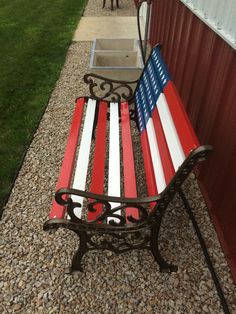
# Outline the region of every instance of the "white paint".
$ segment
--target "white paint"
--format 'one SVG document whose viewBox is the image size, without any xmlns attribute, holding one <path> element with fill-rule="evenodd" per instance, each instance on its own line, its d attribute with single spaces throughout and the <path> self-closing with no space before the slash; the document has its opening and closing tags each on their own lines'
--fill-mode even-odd
<svg viewBox="0 0 236 314">
<path fill-rule="evenodd" d="M 160 193 L 165 189 L 166 185 L 163 169 L 163 168 L 161 160 L 155 131 L 153 124 L 152 118 L 150 118 L 146 126 L 146 128 L 148 136 L 149 144 L 151 155 L 153 166 L 158 193 Z"/>
<path fill-rule="evenodd" d="M 120 196 L 120 151 L 119 128 L 119 120 L 118 103 L 110 103 L 110 125 L 109 148 L 109 154 L 108 177 L 108 195 L 111 196 Z M 120 205 L 119 203 L 110 202 L 111 208 L 114 208 Z M 113 220 L 117 222 L 118 222 L 118 219 L 112 218 L 111 218 L 107 221 Z M 115 213 L 119 214 L 122 212 L 118 211 Z"/>
<path fill-rule="evenodd" d="M 89 161 L 90 150 L 92 135 L 94 119 L 95 114 L 96 102 L 95 100 L 89 99 L 87 107 L 86 113 L 83 130 L 79 150 L 76 166 L 74 178 L 72 186 L 73 189 L 85 190 L 87 173 Z M 83 197 L 73 195 L 72 198 L 73 202 L 79 202 L 83 207 Z M 82 207 L 74 209 L 75 215 L 79 218 L 81 217 Z"/>
<path fill-rule="evenodd" d="M 177 171 L 179 167 L 183 162 L 185 159 L 185 155 L 183 151 L 181 143 L 179 139 L 178 134 L 167 103 L 165 96 L 162 92 L 158 99 L 157 103 L 157 107 L 163 128 L 167 143 L 170 153 L 174 167 L 175 171 Z"/>
</svg>

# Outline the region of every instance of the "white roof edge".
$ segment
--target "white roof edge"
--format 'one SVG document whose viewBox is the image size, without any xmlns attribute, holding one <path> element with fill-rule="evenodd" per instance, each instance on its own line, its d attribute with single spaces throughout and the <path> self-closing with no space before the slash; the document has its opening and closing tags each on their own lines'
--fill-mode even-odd
<svg viewBox="0 0 236 314">
<path fill-rule="evenodd" d="M 201 20 L 206 24 L 217 34 L 226 42 L 235 50 L 236 50 L 236 33 L 234 38 L 223 29 L 219 28 L 215 22 L 212 19 L 208 18 L 205 17 L 203 12 L 200 10 L 196 8 L 194 8 L 193 4 L 189 2 L 186 0 L 179 0 L 187 7 Z"/>
</svg>

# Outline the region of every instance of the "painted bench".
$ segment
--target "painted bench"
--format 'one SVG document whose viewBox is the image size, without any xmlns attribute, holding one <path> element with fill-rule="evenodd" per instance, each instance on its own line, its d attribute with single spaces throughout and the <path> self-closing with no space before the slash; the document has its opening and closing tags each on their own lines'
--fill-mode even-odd
<svg viewBox="0 0 236 314">
<path fill-rule="evenodd" d="M 92 74 L 85 75 L 84 80 L 89 86 L 91 96 L 77 99 L 63 162 L 49 219 L 44 225 L 44 230 L 56 229 L 60 227 L 72 230 L 79 236 L 79 247 L 73 257 L 70 271 L 82 270 L 81 262 L 84 254 L 89 251 L 97 249 L 110 250 L 116 253 L 120 253 L 135 249 L 149 249 L 152 253 L 162 272 L 169 272 L 176 271 L 176 266 L 169 264 L 160 253 L 158 246 L 158 236 L 163 216 L 168 205 L 176 193 L 180 191 L 182 184 L 197 163 L 206 159 L 208 153 L 212 150 L 211 146 L 200 146 L 177 91 L 171 79 L 160 52 L 160 46 L 155 46 L 152 51 L 147 61 L 140 79 L 131 83 L 137 85 L 133 92 L 132 86 L 122 81 L 106 80 L 98 75 Z M 104 95 L 97 95 L 95 90 Z M 136 184 L 141 181 L 141 188 Z M 100 86 L 96 80 L 101 80 Z"/>
</svg>

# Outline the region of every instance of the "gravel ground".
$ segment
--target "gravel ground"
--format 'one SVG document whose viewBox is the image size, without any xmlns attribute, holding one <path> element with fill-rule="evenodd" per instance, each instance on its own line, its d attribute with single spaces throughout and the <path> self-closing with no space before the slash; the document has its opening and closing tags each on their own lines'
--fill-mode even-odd
<svg viewBox="0 0 236 314">
<path fill-rule="evenodd" d="M 166 214 L 161 232 L 162 252 L 165 257 L 178 265 L 178 272 L 170 275 L 160 273 L 149 251 L 135 251 L 118 256 L 109 252 L 89 252 L 84 258 L 84 272 L 66 275 L 65 271 L 77 246 L 77 238 L 69 231 L 59 230 L 51 236 L 42 230 L 43 224 L 47 219 L 64 150 L 74 105 L 74 99 L 78 96 L 87 94 L 86 88 L 82 81 L 82 75 L 88 71 L 89 56 L 92 42 L 77 42 L 70 46 L 64 68 L 53 92 L 46 111 L 29 149 L 1 220 L 0 258 L 0 313 L 128 313 L 223 313 L 219 301 L 217 294 L 189 219 L 177 198 L 173 201 Z M 221 249 L 212 224 L 207 213 L 207 209 L 195 181 L 192 175 L 185 186 L 186 193 L 190 199 L 217 271 L 221 280 L 232 313 L 236 313 L 236 289 L 231 279 L 228 266 Z"/>
</svg>

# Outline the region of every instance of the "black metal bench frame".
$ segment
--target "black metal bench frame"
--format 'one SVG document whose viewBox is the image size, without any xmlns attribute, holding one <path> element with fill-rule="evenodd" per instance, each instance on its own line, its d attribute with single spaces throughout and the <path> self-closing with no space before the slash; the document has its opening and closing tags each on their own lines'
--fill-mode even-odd
<svg viewBox="0 0 236 314">
<path fill-rule="evenodd" d="M 69 189 L 62 189 L 56 192 L 55 198 L 58 203 L 67 207 L 67 212 L 72 220 L 64 219 L 51 219 L 44 224 L 44 230 L 56 229 L 60 227 L 72 230 L 79 236 L 80 240 L 79 248 L 74 255 L 71 267 L 70 272 L 77 271 L 82 271 L 82 267 L 81 263 L 83 255 L 90 250 L 109 250 L 118 254 L 135 249 L 150 249 L 162 272 L 170 272 L 177 271 L 177 267 L 166 262 L 159 251 L 158 244 L 158 237 L 163 217 L 167 207 L 177 192 L 181 191 L 181 186 L 192 170 L 197 163 L 206 159 L 208 153 L 212 148 L 209 146 L 205 146 L 192 153 L 179 170 L 179 174 L 173 180 L 163 194 L 156 197 L 151 197 L 132 199 L 105 196 L 77 190 Z M 75 216 L 73 210 L 79 204 L 74 204 L 70 196 L 65 200 L 65 195 L 69 196 L 74 195 L 79 195 L 87 198 L 97 200 L 89 205 L 89 210 L 93 212 L 95 204 L 102 203 L 106 208 L 103 214 L 96 221 L 90 222 L 83 222 Z M 142 218 L 138 221 L 134 222 L 131 227 L 125 224 L 124 216 L 118 216 L 114 210 L 111 210 L 109 202 L 122 202 L 123 205 L 118 209 L 123 209 L 130 206 L 138 208 L 142 214 Z M 120 224 L 101 224 L 111 217 L 120 218 Z M 155 203 L 155 207 L 150 214 L 146 208 L 145 204 Z M 111 239 L 102 237 L 105 235 L 109 235 Z M 100 239 L 94 239 L 94 236 L 99 236 Z"/>
</svg>

